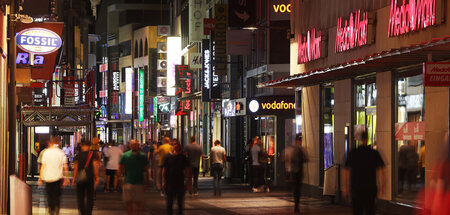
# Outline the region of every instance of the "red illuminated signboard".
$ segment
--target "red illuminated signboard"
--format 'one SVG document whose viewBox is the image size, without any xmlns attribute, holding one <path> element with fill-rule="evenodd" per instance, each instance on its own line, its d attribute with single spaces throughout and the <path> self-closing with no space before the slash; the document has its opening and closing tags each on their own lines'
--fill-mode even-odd
<svg viewBox="0 0 450 215">
<path fill-rule="evenodd" d="M 423 73 L 424 77 L 423 78 L 424 86 L 434 86 L 438 87 L 445 86 L 450 86 L 450 63 L 444 62 L 438 62 L 436 63 L 424 63 L 423 69 Z"/>
<path fill-rule="evenodd" d="M 305 63 L 314 60 L 319 59 L 321 56 L 321 31 L 316 31 L 316 29 L 312 29 L 311 31 L 308 31 L 306 36 L 302 37 L 302 35 L 299 35 L 298 48 L 298 64 Z"/>
<path fill-rule="evenodd" d="M 357 11 L 356 13 L 351 13 L 349 20 L 342 21 L 342 17 L 338 18 L 337 25 L 336 39 L 335 46 L 335 53 L 346 51 L 353 48 L 362 46 L 367 44 L 368 40 L 368 16 L 367 12 L 361 13 L 361 11 Z"/>
<path fill-rule="evenodd" d="M 409 0 L 408 4 L 405 0 L 403 0 L 403 5 L 398 6 L 397 0 L 391 0 L 390 17 L 389 22 L 388 37 L 396 36 L 407 33 L 414 30 L 423 29 L 435 24 L 436 18 L 436 4 L 435 0 Z"/>
</svg>

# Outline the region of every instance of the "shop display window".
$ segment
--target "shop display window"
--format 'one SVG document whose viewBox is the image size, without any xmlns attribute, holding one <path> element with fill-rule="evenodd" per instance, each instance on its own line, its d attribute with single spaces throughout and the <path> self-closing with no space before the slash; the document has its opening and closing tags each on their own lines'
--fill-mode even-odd
<svg viewBox="0 0 450 215">
<path fill-rule="evenodd" d="M 367 82 L 365 83 L 358 84 L 355 86 L 356 96 L 355 94 L 356 104 L 356 119 L 355 125 L 364 127 L 368 132 L 368 145 L 376 148 L 376 104 L 377 90 L 375 82 Z M 358 147 L 361 143 L 360 140 L 356 140 L 356 144 Z"/>
<path fill-rule="evenodd" d="M 334 86 L 323 86 L 322 89 L 322 119 L 323 145 L 323 149 L 324 169 L 331 167 L 334 163 L 334 121 L 335 123 L 334 114 Z"/>
<path fill-rule="evenodd" d="M 409 202 L 416 200 L 417 192 L 424 187 L 425 179 L 425 174 L 424 170 L 425 164 L 425 143 L 424 139 L 425 135 L 424 118 L 424 95 L 423 78 L 422 73 L 418 72 L 414 74 L 398 74 L 397 81 L 396 124 L 395 141 L 396 147 L 395 156 L 397 189 L 395 189 L 396 196 L 396 200 L 400 201 Z M 413 136 L 409 134 L 414 133 Z"/>
</svg>

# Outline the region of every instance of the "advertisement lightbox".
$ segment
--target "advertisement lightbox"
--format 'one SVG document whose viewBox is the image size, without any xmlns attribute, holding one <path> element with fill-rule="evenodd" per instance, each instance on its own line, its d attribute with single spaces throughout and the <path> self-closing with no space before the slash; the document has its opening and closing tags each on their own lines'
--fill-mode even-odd
<svg viewBox="0 0 450 215">
<path fill-rule="evenodd" d="M 175 70 L 175 65 L 180 64 L 181 64 L 181 38 L 179 37 L 168 37 L 167 40 L 167 95 L 170 96 L 175 96 L 176 89 Z"/>
</svg>

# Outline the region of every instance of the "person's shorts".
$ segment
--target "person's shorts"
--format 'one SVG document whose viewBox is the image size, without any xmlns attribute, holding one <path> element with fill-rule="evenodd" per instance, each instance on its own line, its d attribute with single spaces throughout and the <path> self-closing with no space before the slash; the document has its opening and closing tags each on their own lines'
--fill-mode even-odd
<svg viewBox="0 0 450 215">
<path fill-rule="evenodd" d="M 145 197 L 144 196 L 144 192 L 145 188 L 144 185 L 138 185 L 128 184 L 124 184 L 123 187 L 123 201 L 126 202 L 130 202 L 143 203 Z"/>
<path fill-rule="evenodd" d="M 117 170 L 107 169 L 106 170 L 106 175 L 109 176 L 114 176 L 115 175 Z"/>
</svg>

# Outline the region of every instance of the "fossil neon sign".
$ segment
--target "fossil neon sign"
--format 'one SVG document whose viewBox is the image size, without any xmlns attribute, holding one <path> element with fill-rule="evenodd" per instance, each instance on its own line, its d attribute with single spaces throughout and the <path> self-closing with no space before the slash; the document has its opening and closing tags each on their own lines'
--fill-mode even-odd
<svg viewBox="0 0 450 215">
<path fill-rule="evenodd" d="M 337 24 L 337 28 L 335 46 L 335 53 L 346 51 L 353 48 L 362 46 L 368 43 L 368 16 L 367 12 L 361 13 L 361 11 L 357 11 L 356 13 L 351 13 L 349 20 L 342 21 L 342 17 L 338 18 Z"/>
<path fill-rule="evenodd" d="M 408 4 L 405 0 L 404 0 L 402 5 L 398 7 L 397 0 L 391 0 L 390 17 L 389 22 L 388 37 L 398 36 L 406 33 L 420 29 L 423 29 L 435 24 L 436 18 L 436 4 L 435 0 L 409 0 Z"/>
<path fill-rule="evenodd" d="M 316 29 L 312 29 L 311 31 L 308 31 L 306 36 L 302 38 L 302 35 L 299 35 L 298 48 L 298 64 L 305 63 L 314 60 L 319 59 L 321 56 L 321 31 L 316 31 Z"/>
</svg>

